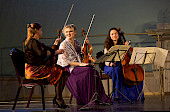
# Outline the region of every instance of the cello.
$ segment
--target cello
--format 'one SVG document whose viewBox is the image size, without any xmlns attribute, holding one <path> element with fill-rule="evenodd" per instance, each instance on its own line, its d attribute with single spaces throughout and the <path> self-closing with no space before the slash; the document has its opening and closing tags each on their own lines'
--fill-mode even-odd
<svg viewBox="0 0 170 112">
<path fill-rule="evenodd" d="M 130 65 L 129 63 L 130 61 L 130 57 L 132 54 L 133 48 L 130 48 L 126 54 L 122 62 L 123 77 L 124 77 L 123 79 L 124 83 L 131 86 L 133 85 L 137 85 L 141 83 L 144 79 L 144 72 L 141 66 L 137 65 L 138 64 L 134 64 Z M 120 32 L 120 28 L 118 28 L 118 29 L 121 37 L 122 36 L 125 43 L 126 41 L 126 40 L 124 36 L 124 33 L 122 32 Z"/>
</svg>

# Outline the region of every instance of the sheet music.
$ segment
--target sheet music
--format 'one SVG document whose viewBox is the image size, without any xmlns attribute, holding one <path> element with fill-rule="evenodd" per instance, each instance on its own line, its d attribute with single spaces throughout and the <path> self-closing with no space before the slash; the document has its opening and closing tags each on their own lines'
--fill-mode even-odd
<svg viewBox="0 0 170 112">
<path fill-rule="evenodd" d="M 133 50 L 130 62 L 128 63 L 131 64 L 142 64 L 144 59 L 144 55 L 142 54 L 145 54 L 146 50 L 145 48 L 135 48 L 137 47 L 133 48 Z"/>
<path fill-rule="evenodd" d="M 146 54 L 145 63 L 143 64 L 153 64 L 155 59 L 156 53 L 156 47 L 146 47 L 146 52 L 147 50 Z"/>
<path fill-rule="evenodd" d="M 130 62 L 128 63 L 131 64 L 152 64 L 155 57 L 155 47 L 134 47 Z"/>
<path fill-rule="evenodd" d="M 98 58 L 94 63 L 97 64 L 103 62 L 104 62 L 110 57 L 115 55 L 115 52 L 109 52 L 111 53 L 107 53 Z"/>
<path fill-rule="evenodd" d="M 162 49 L 163 48 L 153 47 L 134 47 L 130 62 L 128 63 L 131 64 L 155 64 L 155 65 L 163 67 L 168 53 L 168 50 Z"/>
<path fill-rule="evenodd" d="M 154 61 L 154 64 L 159 66 L 163 67 L 168 53 L 168 50 L 163 49 L 161 48 L 157 48 L 156 51 L 156 57 Z"/>
<path fill-rule="evenodd" d="M 112 61 L 122 61 L 123 60 L 125 55 L 127 51 L 130 47 L 130 45 L 115 45 L 117 46 L 112 46 L 108 51 L 108 53 L 115 52 L 116 52 L 115 55 L 112 55 L 106 60 L 107 62 Z M 119 56 L 120 56 L 120 57 L 119 58 Z"/>
</svg>

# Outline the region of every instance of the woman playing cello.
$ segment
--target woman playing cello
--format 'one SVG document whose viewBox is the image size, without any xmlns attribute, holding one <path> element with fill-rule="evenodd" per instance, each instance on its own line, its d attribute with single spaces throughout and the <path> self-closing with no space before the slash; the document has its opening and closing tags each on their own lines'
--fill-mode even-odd
<svg viewBox="0 0 170 112">
<path fill-rule="evenodd" d="M 118 62 L 105 62 L 104 72 L 112 77 L 113 87 L 113 89 L 118 89 L 114 91 L 113 92 L 113 99 L 116 100 L 121 100 L 119 99 L 123 100 L 126 98 L 122 96 L 117 90 L 118 90 L 123 94 L 129 99 L 132 100 L 136 100 L 141 92 L 143 88 L 143 82 L 142 82 L 138 85 L 134 86 L 130 86 L 124 83 L 123 80 L 123 75 L 122 66 L 121 62 L 117 61 Z M 126 45 L 129 43 L 127 42 L 123 43 L 123 41 L 121 39 L 119 30 L 116 28 L 111 28 L 108 33 L 106 40 L 105 39 L 104 53 L 108 53 L 107 52 L 112 46 L 119 45 Z M 140 98 L 143 99 L 144 99 L 144 95 Z"/>
</svg>

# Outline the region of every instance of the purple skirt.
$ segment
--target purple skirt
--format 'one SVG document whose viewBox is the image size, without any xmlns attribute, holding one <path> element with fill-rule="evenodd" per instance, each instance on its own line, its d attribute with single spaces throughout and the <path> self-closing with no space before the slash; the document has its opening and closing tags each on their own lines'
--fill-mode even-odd
<svg viewBox="0 0 170 112">
<path fill-rule="evenodd" d="M 97 76 L 96 85 L 96 89 L 98 94 L 103 102 L 109 101 L 110 100 L 106 94 L 105 93 L 103 85 L 99 76 L 99 75 L 98 71 L 90 67 L 75 67 L 71 73 L 71 75 L 69 76 L 66 84 L 69 90 L 77 101 L 77 104 L 88 104 L 92 98 L 94 100 L 93 96 L 95 92 L 95 76 Z M 69 67 L 65 67 L 69 72 Z"/>
</svg>

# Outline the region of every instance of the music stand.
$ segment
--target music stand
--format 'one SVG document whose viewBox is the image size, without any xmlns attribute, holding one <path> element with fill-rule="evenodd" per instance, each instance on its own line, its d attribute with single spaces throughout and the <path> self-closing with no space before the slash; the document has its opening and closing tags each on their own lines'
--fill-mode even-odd
<svg viewBox="0 0 170 112">
<path fill-rule="evenodd" d="M 98 77 L 96 73 L 95 73 L 94 77 L 95 75 L 95 91 L 91 99 L 88 104 L 85 105 L 78 110 L 86 110 L 91 108 L 84 108 L 86 107 L 90 104 L 94 102 L 95 102 L 99 103 L 99 101 L 101 105 L 101 103 L 105 104 L 107 104 L 102 101 L 100 96 L 98 95 L 96 81 L 97 81 L 97 77 Z M 116 54 L 116 52 L 112 51 L 114 52 L 112 52 L 105 54 L 98 58 L 95 62 L 91 63 L 91 65 L 99 64 L 103 62 L 109 58 L 111 56 Z"/>
<path fill-rule="evenodd" d="M 123 60 L 124 57 L 126 53 L 130 47 L 130 45 L 118 45 L 111 47 L 106 54 L 105 54 L 100 57 L 93 63 L 91 64 L 99 64 L 106 61 L 108 62 L 119 61 Z M 96 78 L 98 77 L 95 73 L 95 92 L 91 99 L 89 103 L 80 108 L 79 110 L 82 110 L 87 109 L 85 107 L 94 102 L 99 101 L 96 103 L 101 102 L 104 104 L 105 104 L 107 103 L 103 103 L 103 102 L 98 94 L 96 86 Z M 121 94 L 129 101 L 132 103 L 134 102 L 131 101 L 124 95 L 118 90 L 116 88 L 113 90 L 116 90 Z M 107 98 L 106 102 L 108 100 Z M 99 98 L 101 99 L 98 99 Z"/>
<path fill-rule="evenodd" d="M 146 64 L 153 64 L 153 63 L 155 59 L 156 54 L 155 49 L 154 47 L 135 47 L 134 46 L 133 51 L 130 62 L 128 63 L 131 64 L 137 64 L 141 65 Z"/>
<path fill-rule="evenodd" d="M 130 45 L 115 45 L 117 46 L 113 46 L 108 50 L 108 54 L 113 52 L 117 52 L 116 53 L 115 55 L 111 55 L 106 61 L 106 62 L 115 61 L 122 61 L 123 60 L 126 53 L 130 47 Z"/>
<path fill-rule="evenodd" d="M 141 65 L 150 64 L 154 64 L 158 66 L 163 67 L 168 53 L 168 50 L 162 49 L 163 48 L 153 47 L 134 47 L 130 62 L 128 63 L 131 64 L 137 64 Z M 142 95 L 144 91 L 143 92 L 144 88 L 139 95 L 137 99 L 141 98 L 141 94 Z M 161 56 L 161 60 L 160 58 Z M 144 74 L 145 76 L 145 73 Z M 145 85 L 145 82 L 144 83 Z"/>
<path fill-rule="evenodd" d="M 120 62 L 124 59 L 124 57 L 129 49 L 130 47 L 130 45 L 115 45 L 117 46 L 112 46 L 108 51 L 106 55 L 109 54 L 111 54 L 113 52 L 115 53 L 109 57 L 104 61 L 109 62 L 121 61 Z M 134 103 L 122 93 L 118 90 L 119 89 L 114 88 L 110 95 L 109 96 L 109 97 L 112 96 L 114 91 L 116 90 L 124 97 L 129 101 L 129 102 Z M 108 100 L 107 98 L 106 102 Z"/>
</svg>

